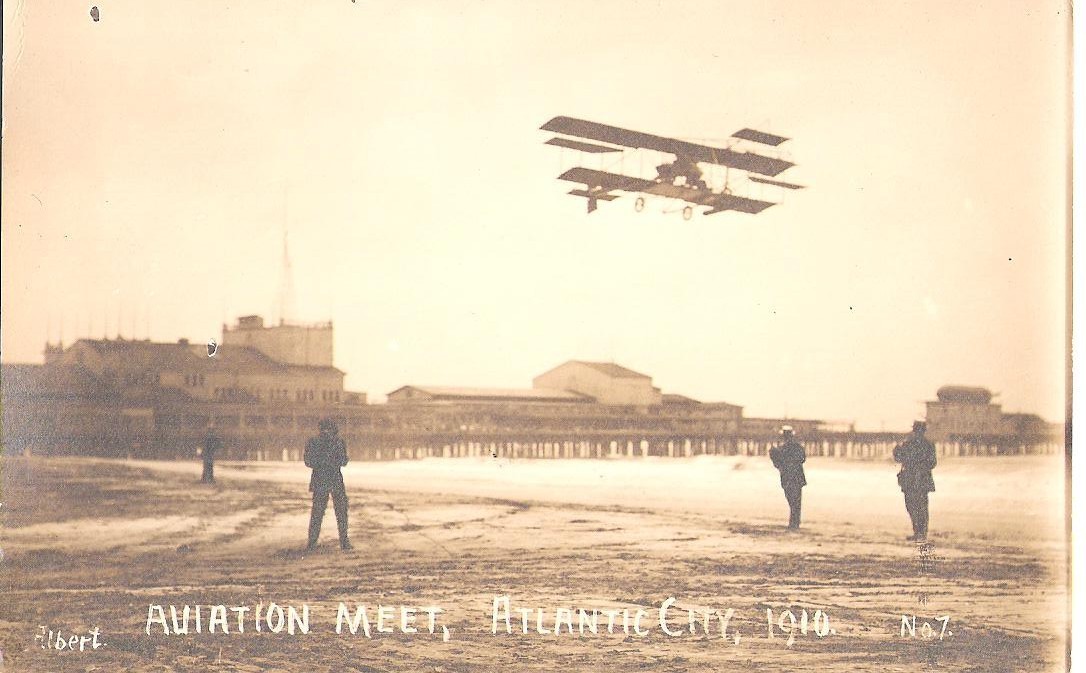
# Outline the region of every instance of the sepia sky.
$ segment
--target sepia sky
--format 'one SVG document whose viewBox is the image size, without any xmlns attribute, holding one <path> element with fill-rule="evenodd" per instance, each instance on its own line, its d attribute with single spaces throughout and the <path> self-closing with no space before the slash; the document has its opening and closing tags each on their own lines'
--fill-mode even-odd
<svg viewBox="0 0 1086 673">
<path fill-rule="evenodd" d="M 941 384 L 987 385 L 1007 409 L 1063 418 L 1068 138 L 1068 8 L 1061 2 L 551 2 L 474 1 L 166 2 L 100 0 L 100 22 L 91 21 L 90 4 L 5 2 L 2 277 L 2 357 L 5 362 L 40 362 L 43 341 L 109 335 L 165 340 L 218 338 L 223 323 L 252 312 L 278 319 L 284 229 L 288 228 L 295 320 L 334 320 L 336 360 L 351 387 L 376 399 L 404 384 L 529 387 L 532 377 L 568 359 L 613 361 L 650 375 L 663 391 L 744 405 L 746 415 L 854 420 L 864 429 L 904 429 Z M 579 160 L 577 153 L 545 145 L 540 125 L 558 114 L 721 145 L 735 130 L 750 127 L 793 138 L 781 148 L 799 165 L 779 177 L 809 186 L 757 216 L 726 213 L 683 221 L 674 204 L 656 200 L 636 214 L 631 196 L 603 204 L 592 216 L 555 176 Z M 651 173 L 652 158 L 629 155 L 620 168 Z"/>
</svg>

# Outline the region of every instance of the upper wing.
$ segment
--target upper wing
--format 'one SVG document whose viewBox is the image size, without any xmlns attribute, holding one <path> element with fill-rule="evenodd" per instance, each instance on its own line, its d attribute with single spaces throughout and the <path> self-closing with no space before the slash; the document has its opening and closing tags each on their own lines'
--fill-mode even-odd
<svg viewBox="0 0 1086 673">
<path fill-rule="evenodd" d="M 768 176 L 775 176 L 796 164 L 791 162 L 758 154 L 708 146 L 634 131 L 574 118 L 560 116 L 552 119 L 542 126 L 543 130 L 629 147 L 655 150 L 689 158 L 694 161 L 717 164 Z"/>
<path fill-rule="evenodd" d="M 776 147 L 789 139 L 787 138 L 752 129 L 746 128 L 732 134 L 734 137 Z"/>
<path fill-rule="evenodd" d="M 606 153 L 623 151 L 619 148 L 610 147 L 588 143 L 581 142 L 559 137 L 553 137 L 544 144 L 553 145 L 593 153 Z"/>
</svg>

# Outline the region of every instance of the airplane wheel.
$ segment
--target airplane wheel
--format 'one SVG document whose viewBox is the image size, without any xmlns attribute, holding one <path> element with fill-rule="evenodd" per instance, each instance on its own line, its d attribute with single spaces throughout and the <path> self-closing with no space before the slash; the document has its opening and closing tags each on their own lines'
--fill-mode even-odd
<svg viewBox="0 0 1086 673">
<path fill-rule="evenodd" d="M 682 209 L 682 215 L 684 220 L 691 220 L 693 213 L 692 207 L 687 206 Z"/>
<path fill-rule="evenodd" d="M 635 204 L 635 211 L 640 212 L 644 209 L 645 203 L 645 199 L 642 197 L 638 197 L 635 201 L 634 206 Z"/>
</svg>

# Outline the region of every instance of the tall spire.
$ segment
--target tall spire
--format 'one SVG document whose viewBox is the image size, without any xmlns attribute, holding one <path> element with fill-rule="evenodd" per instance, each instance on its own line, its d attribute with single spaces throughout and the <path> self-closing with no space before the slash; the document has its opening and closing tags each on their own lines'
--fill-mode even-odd
<svg viewBox="0 0 1086 673">
<path fill-rule="evenodd" d="M 294 318 L 294 291 L 292 269 L 289 253 L 287 224 L 284 220 L 282 261 L 278 311 L 280 325 Z"/>
</svg>

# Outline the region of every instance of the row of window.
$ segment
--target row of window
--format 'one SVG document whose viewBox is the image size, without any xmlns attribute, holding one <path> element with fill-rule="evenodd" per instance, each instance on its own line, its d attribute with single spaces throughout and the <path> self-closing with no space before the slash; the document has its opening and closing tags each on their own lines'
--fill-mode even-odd
<svg viewBox="0 0 1086 673">
<path fill-rule="evenodd" d="M 138 373 L 131 373 L 125 374 L 124 379 L 125 384 L 130 386 L 141 385 L 158 385 L 160 382 L 160 374 L 149 371 Z"/>
<path fill-rule="evenodd" d="M 736 423 L 727 423 L 725 427 L 716 426 L 679 428 L 672 424 L 649 424 L 633 422 L 627 427 L 602 427 L 569 423 L 554 427 L 521 425 L 514 422 L 498 423 L 480 422 L 476 419 L 464 419 L 458 420 L 446 418 L 362 416 L 336 419 L 342 429 L 351 428 L 393 431 L 398 430 L 421 432 L 489 431 L 534 432 L 551 430 L 558 431 L 651 431 L 664 429 L 693 432 L 731 432 L 737 429 Z M 315 416 L 268 415 L 254 414 L 241 417 L 236 415 L 216 417 L 219 427 L 237 427 L 241 425 L 250 428 L 316 428 L 319 418 Z M 206 415 L 190 415 L 185 417 L 187 427 L 203 428 L 212 420 Z M 181 427 L 182 420 L 180 416 L 162 414 L 156 418 L 158 424 L 171 427 Z"/>
<path fill-rule="evenodd" d="M 214 398 L 218 400 L 229 401 L 248 401 L 254 398 L 252 394 L 248 389 L 233 387 L 220 387 L 214 389 Z"/>
<path fill-rule="evenodd" d="M 260 390 L 255 391 L 241 387 L 216 387 L 213 392 L 214 399 L 228 401 L 240 401 L 249 400 L 262 401 L 262 394 Z M 267 391 L 268 401 L 286 401 L 290 399 L 290 391 L 286 389 L 271 389 Z M 315 401 L 317 393 L 313 390 L 295 390 L 293 398 L 295 402 Z M 341 391 L 329 390 L 322 390 L 321 395 L 322 402 L 339 402 L 341 398 Z M 202 385 L 202 375 L 201 380 L 200 385 Z"/>
<path fill-rule="evenodd" d="M 257 399 L 259 402 L 262 398 L 262 392 L 240 387 L 216 387 L 213 392 L 213 398 L 220 400 Z M 267 398 L 271 401 L 288 401 L 291 397 L 289 389 L 267 389 Z M 315 401 L 316 397 L 316 390 L 294 390 L 293 398 L 295 402 Z M 184 384 L 188 387 L 203 387 L 206 382 L 205 376 L 201 374 L 186 374 Z M 340 390 L 322 390 L 320 393 L 322 402 L 339 402 L 341 398 Z"/>
</svg>

